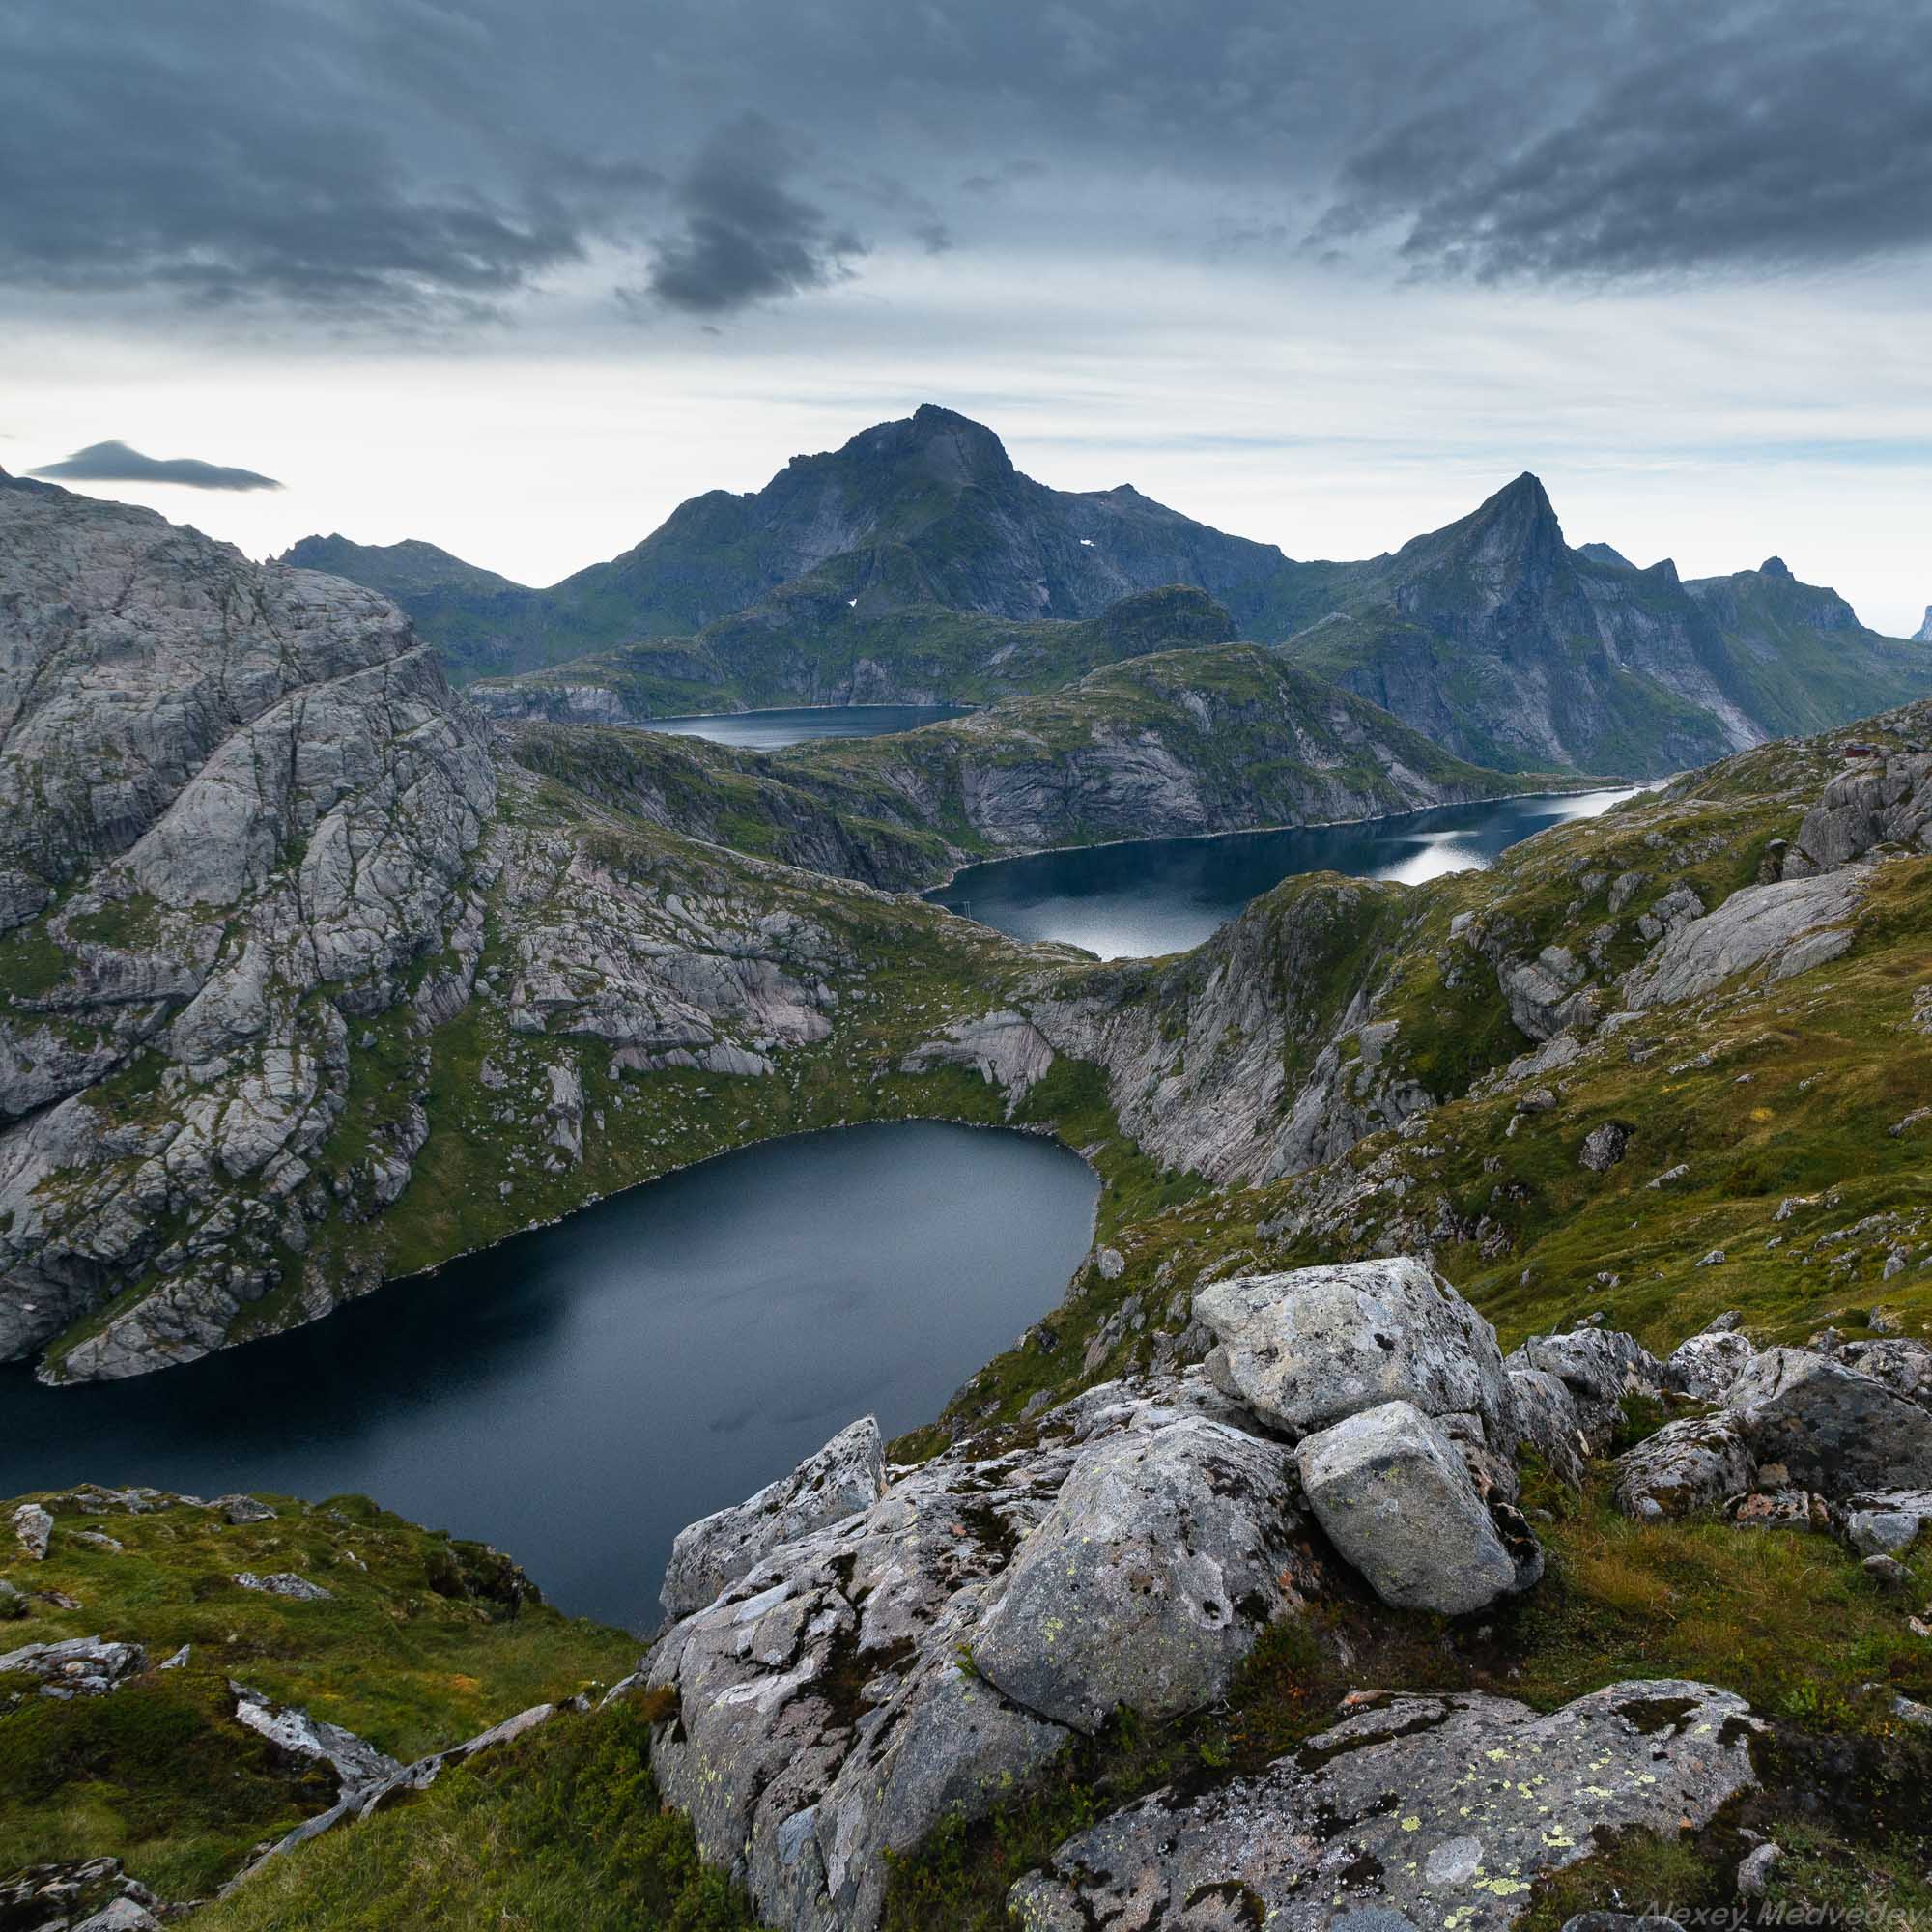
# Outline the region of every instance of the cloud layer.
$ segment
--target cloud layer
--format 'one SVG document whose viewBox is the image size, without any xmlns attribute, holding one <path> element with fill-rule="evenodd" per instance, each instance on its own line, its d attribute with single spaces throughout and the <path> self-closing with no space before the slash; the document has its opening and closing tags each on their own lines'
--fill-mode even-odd
<svg viewBox="0 0 1932 1932">
<path fill-rule="evenodd" d="M 34 469 L 31 474 L 43 478 L 76 482 L 167 484 L 203 490 L 240 492 L 282 490 L 281 481 L 245 469 L 216 465 L 195 458 L 157 459 L 147 456 L 123 441 L 110 440 L 85 447 L 65 459 Z"/>
<path fill-rule="evenodd" d="M 1758 276 L 1932 248 L 1932 63 L 1924 60 L 1925 0 L 1212 0 L 1179 11 L 1146 0 L 985 0 L 969 10 L 851 0 L 802 10 L 788 0 L 260 0 L 240 18 L 229 0 L 130 10 L 118 0 L 64 0 L 60 8 L 0 7 L 0 290 L 55 311 L 130 305 L 214 317 L 270 310 L 304 325 L 391 330 L 491 326 L 562 287 L 705 323 L 838 285 L 884 251 L 943 258 L 944 273 L 969 274 L 975 253 L 1024 250 L 1085 274 L 1111 258 L 1199 263 L 1234 252 L 1291 270 L 1343 254 L 1372 273 L 1599 284 L 1635 275 Z"/>
</svg>

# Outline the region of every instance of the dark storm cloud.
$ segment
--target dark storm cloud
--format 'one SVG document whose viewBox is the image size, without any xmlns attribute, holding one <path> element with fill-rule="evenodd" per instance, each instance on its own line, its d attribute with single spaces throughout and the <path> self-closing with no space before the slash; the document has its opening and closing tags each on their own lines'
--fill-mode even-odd
<svg viewBox="0 0 1932 1932">
<path fill-rule="evenodd" d="M 245 492 L 281 489 L 283 485 L 276 479 L 244 469 L 216 465 L 193 458 L 155 459 L 119 440 L 107 440 L 88 446 L 61 461 L 33 469 L 31 475 L 64 481 L 171 484 L 205 490 Z"/>
<path fill-rule="evenodd" d="M 624 219 L 660 179 L 637 158 L 587 152 L 520 124 L 492 100 L 515 77 L 499 70 L 506 48 L 492 34 L 461 31 L 458 12 L 404 2 L 383 14 L 348 0 L 274 1 L 240 13 L 217 0 L 186 0 L 138 15 L 106 0 L 65 0 L 61 9 L 0 5 L 0 284 L 90 297 L 154 291 L 198 307 L 266 301 L 330 315 L 410 319 L 482 316 L 501 298 L 584 254 L 589 240 Z"/>
<path fill-rule="evenodd" d="M 131 297 L 224 310 L 245 303 L 387 326 L 496 317 L 523 294 L 586 271 L 652 311 L 706 320 L 821 290 L 864 270 L 867 246 L 943 252 L 953 266 L 989 247 L 1288 260 L 1338 251 L 1430 273 L 1594 279 L 1668 270 L 1743 272 L 1844 262 L 1932 243 L 1932 62 L 1923 59 L 1927 0 L 983 0 L 969 9 L 928 0 L 179 0 L 144 10 L 118 0 L 0 0 L 0 297 L 50 296 L 74 307 Z"/>
<path fill-rule="evenodd" d="M 1400 249 L 1416 266 L 1492 280 L 1518 276 L 1600 279 L 1726 267 L 1755 270 L 1833 265 L 1923 245 L 1932 238 L 1932 63 L 1926 60 L 1928 14 L 1923 5 L 1876 1 L 1833 9 L 1763 4 L 1682 16 L 1679 31 L 1610 76 L 1563 122 L 1501 143 L 1477 100 L 1413 117 L 1369 144 L 1345 165 L 1346 197 L 1321 231 L 1331 239 L 1392 222 L 1406 226 Z"/>
<path fill-rule="evenodd" d="M 765 300 L 818 288 L 848 272 L 851 261 L 867 252 L 864 242 L 786 185 L 804 156 L 799 143 L 762 116 L 746 114 L 709 139 L 674 193 L 682 226 L 657 241 L 644 295 L 662 306 L 702 317 L 715 317 Z"/>
</svg>

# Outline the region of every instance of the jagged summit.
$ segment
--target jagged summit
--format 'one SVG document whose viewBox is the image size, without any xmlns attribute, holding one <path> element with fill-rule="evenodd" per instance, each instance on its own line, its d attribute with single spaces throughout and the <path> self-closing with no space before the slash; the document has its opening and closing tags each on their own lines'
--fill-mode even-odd
<svg viewBox="0 0 1932 1932">
<path fill-rule="evenodd" d="M 1793 581 L 1793 574 L 1786 563 L 1780 556 L 1775 554 L 1766 558 L 1759 566 L 1759 575 L 1777 577 Z"/>
<path fill-rule="evenodd" d="M 970 485 L 998 485 L 1011 480 L 1017 473 L 998 435 L 987 427 L 938 404 L 921 404 L 911 417 L 876 425 L 853 437 L 833 458 L 793 458 L 793 466 L 851 458 L 904 466 L 946 487 L 960 488 Z"/>
<path fill-rule="evenodd" d="M 1638 566 L 1612 546 L 1604 542 L 1591 542 L 1577 547 L 1577 555 L 1592 562 L 1609 567 L 1634 571 Z"/>
<path fill-rule="evenodd" d="M 1932 605 L 1927 605 L 1924 619 L 1919 629 L 1914 636 L 1914 641 L 1932 642 Z"/>
</svg>

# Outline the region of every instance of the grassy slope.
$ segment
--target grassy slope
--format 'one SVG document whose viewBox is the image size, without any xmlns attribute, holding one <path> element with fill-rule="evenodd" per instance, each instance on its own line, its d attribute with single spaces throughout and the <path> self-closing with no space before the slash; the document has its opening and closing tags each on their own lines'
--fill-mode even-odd
<svg viewBox="0 0 1932 1932">
<path fill-rule="evenodd" d="M 250 1851 L 334 1801 L 332 1777 L 292 1764 L 233 1719 L 228 1679 L 342 1725 L 403 1761 L 460 1741 L 517 1711 L 625 1676 L 637 1662 L 633 1637 L 526 1602 L 515 1607 L 495 1580 L 502 1565 L 480 1546 L 450 1542 L 350 1495 L 315 1507 L 270 1496 L 276 1520 L 231 1526 L 217 1514 L 183 1504 L 137 1516 L 81 1514 L 68 1498 L 48 1498 L 57 1521 L 47 1559 L 34 1564 L 7 1544 L 0 1574 L 27 1598 L 28 1615 L 0 1623 L 0 1650 L 94 1634 L 144 1644 L 151 1667 L 190 1644 L 185 1666 L 137 1678 L 107 1696 L 64 1702 L 41 1697 L 29 1683 L 0 1674 L 0 1875 L 19 1864 L 114 1855 L 166 1898 L 204 1895 Z M 242 1589 L 231 1578 L 239 1572 L 298 1571 L 331 1591 L 332 1601 L 307 1603 Z M 77 1542 L 90 1529 L 121 1541 L 118 1553 Z"/>
<path fill-rule="evenodd" d="M 589 1715 L 564 1715 L 503 1750 L 445 1775 L 418 1803 L 391 1809 L 271 1865 L 196 1920 L 210 1932 L 285 1932 L 290 1926 L 329 1927 L 331 1932 L 466 1932 L 488 1925 L 553 1932 L 737 1932 L 753 1924 L 746 1902 L 720 1874 L 701 1867 L 688 1822 L 661 1806 L 648 1764 L 649 1726 L 635 1693 Z"/>
</svg>

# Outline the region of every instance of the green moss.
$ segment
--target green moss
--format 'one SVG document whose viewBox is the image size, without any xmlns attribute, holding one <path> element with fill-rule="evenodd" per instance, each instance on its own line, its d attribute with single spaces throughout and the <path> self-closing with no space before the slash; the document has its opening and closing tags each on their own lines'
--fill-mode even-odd
<svg viewBox="0 0 1932 1932">
<path fill-rule="evenodd" d="M 0 939 L 0 995 L 11 1001 L 37 1001 L 44 998 L 67 980 L 72 962 L 43 921 L 20 928 Z"/>
</svg>

